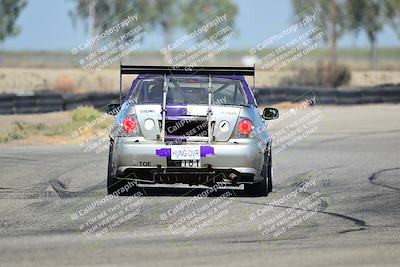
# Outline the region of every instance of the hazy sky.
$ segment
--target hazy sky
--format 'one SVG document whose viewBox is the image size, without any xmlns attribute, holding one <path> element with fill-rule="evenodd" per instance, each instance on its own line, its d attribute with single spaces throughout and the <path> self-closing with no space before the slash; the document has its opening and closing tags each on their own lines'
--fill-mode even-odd
<svg viewBox="0 0 400 267">
<path fill-rule="evenodd" d="M 18 36 L 6 40 L 0 47 L 7 50 L 69 50 L 88 38 L 88 33 L 86 33 L 82 24 L 78 24 L 74 29 L 68 11 L 74 8 L 74 3 L 69 0 L 29 0 L 28 5 L 24 10 L 17 22 L 21 26 L 22 30 Z M 292 20 L 293 16 L 291 5 L 291 0 L 235 0 L 239 8 L 239 12 L 236 22 L 236 26 L 238 33 L 235 38 L 231 43 L 231 48 L 246 49 L 254 46 L 268 37 L 281 31 L 293 24 Z M 339 40 L 339 46 L 344 47 L 365 47 L 369 45 L 365 34 L 361 34 L 357 39 L 352 35 L 347 35 Z M 378 45 L 383 46 L 400 46 L 400 41 L 393 31 L 388 27 L 378 36 Z M 160 36 L 160 32 L 155 32 L 147 36 L 142 46 L 145 50 L 159 50 L 162 46 L 162 40 Z"/>
</svg>

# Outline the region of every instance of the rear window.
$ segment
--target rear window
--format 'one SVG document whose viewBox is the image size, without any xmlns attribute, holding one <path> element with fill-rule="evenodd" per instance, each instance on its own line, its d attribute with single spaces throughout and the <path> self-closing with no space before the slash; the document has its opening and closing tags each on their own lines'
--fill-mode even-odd
<svg viewBox="0 0 400 267">
<path fill-rule="evenodd" d="M 191 104 L 208 105 L 208 78 L 178 77 L 180 78 L 169 78 L 167 101 L 168 104 Z M 246 105 L 247 103 L 245 95 L 241 84 L 239 80 L 226 79 L 222 78 L 212 78 L 212 105 Z M 140 80 L 134 89 L 133 93 L 130 98 L 134 103 L 143 104 L 147 104 L 162 103 L 163 89 L 164 81 L 162 77 L 157 77 L 155 78 L 148 78 Z"/>
</svg>

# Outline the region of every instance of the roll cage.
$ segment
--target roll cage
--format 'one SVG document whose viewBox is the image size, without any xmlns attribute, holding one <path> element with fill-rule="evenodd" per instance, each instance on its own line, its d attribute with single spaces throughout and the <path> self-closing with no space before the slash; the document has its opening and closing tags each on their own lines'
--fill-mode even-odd
<svg viewBox="0 0 400 267">
<path fill-rule="evenodd" d="M 168 75 L 179 75 L 183 74 L 190 75 L 197 75 L 208 76 L 208 107 L 207 111 L 208 133 L 208 143 L 211 143 L 212 139 L 212 127 L 211 123 L 212 107 L 212 76 L 253 76 L 253 85 L 255 82 L 255 67 L 186 67 L 182 66 L 178 67 L 164 66 L 147 66 L 125 65 L 120 64 L 120 104 L 122 104 L 122 75 L 152 74 L 163 75 L 163 93 L 161 113 L 162 118 L 161 129 L 161 139 L 163 143 L 165 140 L 165 126 L 167 97 L 169 80 Z"/>
</svg>

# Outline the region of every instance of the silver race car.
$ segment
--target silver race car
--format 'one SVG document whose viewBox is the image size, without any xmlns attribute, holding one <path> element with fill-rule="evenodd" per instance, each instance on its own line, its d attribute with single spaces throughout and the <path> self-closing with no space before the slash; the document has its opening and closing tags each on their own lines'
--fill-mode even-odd
<svg viewBox="0 0 400 267">
<path fill-rule="evenodd" d="M 266 196 L 272 189 L 272 172 L 271 139 L 267 132 L 265 120 L 276 119 L 279 115 L 278 110 L 271 108 L 265 108 L 262 115 L 259 114 L 255 97 L 243 76 L 254 76 L 254 67 L 173 67 L 120 65 L 120 88 L 124 74 L 138 74 L 124 100 L 120 99 L 120 104 L 110 104 L 107 109 L 108 114 L 116 114 L 116 118 L 110 134 L 110 144 L 107 186 L 109 194 L 114 194 L 130 180 L 137 184 L 172 184 L 177 183 L 212 186 L 218 183 L 228 186 L 238 186 L 242 184 L 249 195 Z"/>
</svg>

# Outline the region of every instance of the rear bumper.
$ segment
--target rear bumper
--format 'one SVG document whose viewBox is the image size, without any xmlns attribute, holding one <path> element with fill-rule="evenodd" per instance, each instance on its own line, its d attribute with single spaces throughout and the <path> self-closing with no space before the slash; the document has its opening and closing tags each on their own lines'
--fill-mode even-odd
<svg viewBox="0 0 400 267">
<path fill-rule="evenodd" d="M 221 143 L 201 144 L 213 147 L 214 155 L 209 155 L 201 158 L 201 165 L 197 168 L 193 168 L 180 167 L 180 162 L 173 161 L 167 156 L 163 157 L 155 154 L 157 150 L 168 148 L 166 144 L 154 142 L 150 142 L 140 138 L 120 138 L 115 141 L 112 162 L 114 173 L 119 179 L 126 179 L 135 180 L 139 182 L 160 183 L 175 183 L 198 184 L 222 182 L 234 184 L 241 184 L 258 182 L 263 160 L 264 150 L 257 145 L 257 140 L 253 139 L 233 139 L 228 142 Z"/>
<path fill-rule="evenodd" d="M 146 183 L 169 184 L 180 183 L 192 185 L 213 185 L 217 183 L 222 183 L 229 185 L 251 184 L 257 182 L 257 177 L 251 173 L 241 173 L 233 169 L 217 169 L 209 167 L 207 168 L 178 168 L 168 167 L 164 168 L 160 166 L 156 168 L 142 168 L 120 167 L 117 171 L 117 178 L 125 180 L 133 180 L 140 183 Z"/>
</svg>

